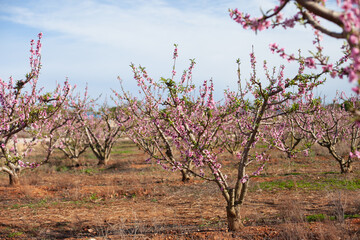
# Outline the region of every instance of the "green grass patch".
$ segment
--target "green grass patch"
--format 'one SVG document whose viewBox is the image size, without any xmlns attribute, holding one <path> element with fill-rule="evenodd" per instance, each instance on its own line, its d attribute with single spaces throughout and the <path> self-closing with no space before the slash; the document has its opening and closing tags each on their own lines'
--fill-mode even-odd
<svg viewBox="0 0 360 240">
<path fill-rule="evenodd" d="M 294 173 L 287 173 L 283 175 L 285 176 L 293 176 L 300 175 L 304 175 L 304 173 L 292 172 Z"/>
<path fill-rule="evenodd" d="M 94 154 L 90 153 L 86 154 L 85 158 L 88 159 L 97 159 L 97 158 Z"/>
<path fill-rule="evenodd" d="M 90 198 L 91 201 L 95 201 L 100 199 L 99 196 L 98 197 L 96 193 L 92 193 L 89 198 Z"/>
<path fill-rule="evenodd" d="M 10 209 L 17 209 L 21 208 L 21 205 L 19 204 L 15 204 L 11 206 Z"/>
<path fill-rule="evenodd" d="M 12 238 L 20 236 L 24 234 L 23 232 L 11 232 L 13 233 L 9 233 L 8 236 L 10 238 Z"/>
<path fill-rule="evenodd" d="M 48 204 L 48 200 L 46 199 L 41 199 L 40 201 L 32 203 L 25 204 L 21 205 L 19 204 L 15 204 L 11 206 L 10 205 L 10 209 L 17 209 L 26 207 L 29 208 L 33 209 L 43 207 L 47 205 Z"/>
<path fill-rule="evenodd" d="M 112 154 L 130 154 L 134 152 L 132 149 L 126 149 L 124 150 L 116 150 L 112 151 Z"/>
<path fill-rule="evenodd" d="M 68 206 L 72 205 L 75 207 L 86 206 L 91 207 L 91 205 L 103 199 L 95 193 L 93 193 L 89 195 L 89 196 L 79 200 L 66 200 L 49 202 L 47 199 L 43 199 L 37 202 L 35 202 L 24 204 L 14 204 L 10 206 L 7 207 L 7 209 L 14 209 L 27 208 L 34 209 L 43 208 L 56 207 L 60 207 L 64 205 L 64 204 Z M 136 196 L 137 195 L 133 194 L 126 197 L 135 198 Z"/>
<path fill-rule="evenodd" d="M 112 150 L 112 154 L 130 154 L 134 153 L 134 152 L 137 148 L 137 147 L 134 143 L 130 142 L 131 143 L 122 143 L 113 147 Z"/>
<path fill-rule="evenodd" d="M 328 172 L 321 172 L 320 174 L 328 175 L 331 174 L 339 174 L 339 172 L 330 171 Z"/>
<path fill-rule="evenodd" d="M 308 222 L 316 222 L 323 221 L 328 218 L 327 217 L 325 214 L 312 214 L 314 215 L 310 215 L 305 217 Z"/>
<path fill-rule="evenodd" d="M 98 169 L 91 168 L 87 168 L 85 169 L 81 169 L 80 172 L 86 174 L 92 175 L 93 174 L 98 173 L 101 171 Z"/>
<path fill-rule="evenodd" d="M 57 166 L 56 169 L 57 172 L 66 172 L 70 170 L 70 168 L 66 166 Z"/>
<path fill-rule="evenodd" d="M 334 221 L 338 220 L 336 216 L 328 216 L 325 214 L 314 214 L 312 215 L 305 216 L 305 217 L 308 222 L 319 222 L 327 220 Z M 360 218 L 360 215 L 358 214 L 349 215 L 345 214 L 344 217 L 344 219 Z"/>
<path fill-rule="evenodd" d="M 286 190 L 297 189 L 316 190 L 335 189 L 352 190 L 356 190 L 360 189 L 360 180 L 350 180 L 328 179 L 321 179 L 312 181 L 306 180 L 300 180 L 296 181 L 292 180 L 279 180 L 268 182 L 262 182 L 255 185 L 255 190 L 260 189 L 269 191 L 278 190 Z"/>
<path fill-rule="evenodd" d="M 356 214 L 350 215 L 345 214 L 344 217 L 346 219 L 360 218 L 360 214 Z"/>
</svg>

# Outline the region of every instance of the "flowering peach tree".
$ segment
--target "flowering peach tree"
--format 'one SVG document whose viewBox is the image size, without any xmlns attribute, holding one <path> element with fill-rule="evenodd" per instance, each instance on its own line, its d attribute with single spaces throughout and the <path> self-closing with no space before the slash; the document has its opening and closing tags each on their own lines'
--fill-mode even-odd
<svg viewBox="0 0 360 240">
<path fill-rule="evenodd" d="M 76 117 L 87 140 L 88 145 L 98 160 L 98 165 L 107 165 L 111 155 L 112 148 L 117 140 L 124 135 L 124 133 L 127 129 L 121 124 L 116 123 L 119 121 L 123 123 L 127 122 L 128 118 L 124 115 L 120 114 L 117 115 L 105 102 L 101 107 L 95 105 L 96 100 L 89 98 L 86 89 L 83 99 L 79 94 L 77 101 L 73 100 L 71 102 L 71 106 L 76 113 Z"/>
<path fill-rule="evenodd" d="M 7 173 L 9 175 L 10 185 L 16 185 L 20 183 L 19 174 L 23 168 L 36 168 L 40 163 L 34 163 L 24 162 L 25 157 L 30 153 L 37 139 L 41 138 L 41 133 L 52 120 L 52 118 L 61 108 L 70 90 L 70 86 L 66 80 L 63 86 L 58 85 L 56 89 L 50 93 L 44 93 L 37 88 L 37 84 L 41 65 L 41 43 L 42 33 L 39 33 L 36 45 L 34 40 L 31 41 L 30 60 L 31 71 L 26 75 L 25 79 L 14 81 L 11 76 L 8 82 L 0 80 L 0 107 L 1 105 L 0 116 L 1 121 L 0 128 L 0 148 L 1 152 L 0 159 L 0 171 Z M 20 142 L 17 136 L 21 132 L 26 132 L 31 136 L 31 140 L 24 140 L 25 150 L 20 151 L 18 147 Z"/>
<path fill-rule="evenodd" d="M 64 103 L 62 109 L 55 114 L 51 122 L 47 126 L 46 130 L 43 134 L 43 141 L 46 148 L 47 153 L 44 160 L 46 162 L 48 162 L 53 153 L 56 149 L 60 150 L 67 158 L 71 160 L 74 165 L 79 165 L 79 159 L 80 155 L 84 153 L 89 146 L 85 131 L 83 130 L 82 125 L 78 118 L 75 110 L 70 107 L 70 103 L 74 100 L 70 97 Z"/>
<path fill-rule="evenodd" d="M 118 97 L 115 101 L 118 106 L 118 110 L 122 109 L 122 115 L 127 115 L 132 126 L 128 126 L 127 136 L 140 148 L 149 155 L 149 162 L 152 158 L 165 169 L 172 169 L 173 171 L 178 168 L 178 162 L 176 154 L 176 150 L 178 145 L 176 141 L 174 141 L 169 136 L 170 127 L 164 116 L 171 107 L 164 105 L 165 100 L 171 105 L 172 98 L 165 99 L 168 88 L 164 86 L 170 87 L 174 80 L 169 81 L 162 78 L 162 84 L 156 83 L 153 79 L 149 77 L 145 68 L 141 66 L 138 68 L 131 64 L 134 75 L 134 79 L 138 82 L 139 90 L 139 97 L 134 97 L 122 87 L 122 94 L 114 93 Z M 188 94 L 192 91 L 194 86 L 191 84 L 192 72 L 195 62 L 192 61 L 189 69 L 185 71 L 182 77 L 182 82 L 187 81 L 187 86 L 183 85 L 182 94 L 188 98 L 188 107 L 184 109 L 191 115 L 190 102 L 192 98 Z M 179 169 L 181 173 L 183 183 L 190 180 L 193 167 L 192 160 L 185 163 L 188 167 Z M 175 62 L 177 53 L 175 53 L 174 60 Z M 173 77 L 175 76 L 175 72 L 173 72 Z M 144 84 L 146 80 L 148 85 Z"/>
<path fill-rule="evenodd" d="M 285 29 L 294 27 L 298 23 L 304 25 L 309 25 L 313 27 L 315 35 L 320 36 L 320 33 L 324 34 L 333 38 L 346 40 L 347 56 L 352 60 L 349 65 L 340 69 L 333 69 L 332 63 L 322 63 L 324 69 L 332 73 L 331 76 L 334 77 L 339 76 L 341 79 L 344 75 L 348 76 L 350 82 L 356 82 L 357 86 L 352 89 L 358 94 L 360 93 L 360 41 L 360 0 L 337 0 L 337 8 L 332 9 L 330 1 L 324 0 L 279 0 L 277 5 L 273 8 L 268 10 L 260 17 L 252 17 L 248 14 L 242 12 L 237 9 L 229 9 L 231 18 L 238 23 L 245 29 L 249 28 L 256 32 L 271 28 L 282 27 Z M 284 16 L 285 9 L 293 3 L 297 11 L 288 16 Z M 284 49 L 279 47 L 275 42 L 273 45 L 278 53 L 283 53 Z M 306 59 L 311 64 L 315 56 Z M 286 57 L 290 61 L 295 60 L 291 55 Z"/>
<path fill-rule="evenodd" d="M 263 66 L 266 77 L 262 80 L 258 77 L 256 66 L 257 62 L 254 53 L 250 54 L 252 70 L 251 76 L 245 87 L 239 88 L 239 92 L 225 91 L 223 102 L 214 100 L 214 87 L 212 81 L 206 81 L 197 89 L 192 82 L 190 77 L 194 61 L 191 62 L 190 70 L 183 73 L 179 81 L 175 80 L 175 63 L 179 53 L 175 46 L 174 57 L 174 65 L 172 71 L 171 78 L 161 78 L 159 82 L 150 78 L 143 67 L 136 68 L 132 65 L 135 79 L 139 87 L 141 96 L 140 98 L 116 94 L 127 101 L 128 111 L 137 116 L 138 129 L 134 132 L 140 133 L 134 141 L 142 141 L 143 136 L 148 141 L 156 141 L 152 148 L 159 148 L 155 145 L 169 141 L 175 148 L 176 152 L 163 145 L 164 153 L 156 154 L 150 152 L 150 156 L 165 168 L 173 171 L 186 169 L 194 176 L 216 183 L 226 202 L 226 208 L 229 230 L 238 231 L 242 228 L 240 208 L 244 201 L 247 192 L 248 184 L 252 176 L 259 175 L 267 158 L 263 152 L 256 152 L 255 145 L 264 135 L 264 129 L 269 123 L 283 115 L 289 114 L 281 108 L 283 104 L 301 98 L 315 87 L 323 82 L 320 77 L 328 72 L 326 70 L 316 73 L 305 73 L 306 68 L 311 70 L 311 65 L 307 64 L 301 54 L 298 58 L 299 68 L 297 74 L 291 78 L 285 78 L 284 73 L 284 66 L 280 67 L 278 72 L 274 69 L 270 71 L 265 61 Z M 224 137 L 231 140 L 233 129 L 237 131 L 237 140 L 232 142 L 238 146 L 226 146 L 227 148 L 236 150 L 236 159 L 237 173 L 233 180 L 223 170 L 221 153 L 224 148 Z M 258 166 L 254 172 L 247 172 L 248 165 L 257 163 Z M 280 132 L 277 136 L 273 136 L 275 142 L 279 142 L 282 136 Z M 313 61 L 321 62 L 321 55 Z M 165 156 L 172 156 L 176 154 L 176 158 L 169 159 Z M 174 152 L 167 155 L 170 150 Z M 163 133 L 163 137 L 158 134 Z M 153 130 L 157 128 L 161 130 Z"/>
<path fill-rule="evenodd" d="M 321 100 L 308 99 L 299 105 L 302 110 L 297 112 L 293 117 L 293 119 L 301 130 L 322 147 L 326 148 L 334 159 L 338 162 L 341 173 L 347 173 L 352 171 L 352 162 L 360 157 L 360 138 L 359 125 L 357 122 L 353 121 L 351 112 L 349 111 L 349 107 L 354 108 L 359 107 L 359 98 L 355 96 L 348 98 L 342 93 L 336 97 L 330 105 L 321 104 Z M 349 147 L 345 156 L 341 153 L 345 150 L 339 143 L 345 143 L 345 145 Z M 308 109 L 313 109 L 316 111 L 309 112 Z M 349 106 L 345 106 L 346 103 Z"/>
<path fill-rule="evenodd" d="M 307 157 L 311 148 L 316 142 L 310 135 L 310 134 L 302 130 L 300 126 L 298 126 L 296 119 L 297 114 L 311 115 L 315 113 L 316 105 L 313 105 L 311 100 L 313 96 L 312 92 L 311 94 L 307 94 L 302 98 L 284 103 L 280 106 L 280 110 L 283 114 L 277 118 L 274 119 L 263 127 L 263 135 L 261 139 L 263 142 L 267 144 L 270 148 L 274 148 L 286 154 L 287 158 L 290 159 L 296 157 L 297 154 L 301 152 Z M 303 104 L 303 100 L 310 104 L 309 107 L 304 109 Z"/>
</svg>

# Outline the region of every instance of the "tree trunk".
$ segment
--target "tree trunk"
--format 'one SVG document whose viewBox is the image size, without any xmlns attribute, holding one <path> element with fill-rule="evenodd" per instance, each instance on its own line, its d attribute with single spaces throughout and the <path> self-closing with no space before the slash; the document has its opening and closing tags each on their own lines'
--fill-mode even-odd
<svg viewBox="0 0 360 240">
<path fill-rule="evenodd" d="M 14 172 L 15 173 L 9 174 L 9 185 L 12 186 L 16 186 L 20 184 L 19 174 L 18 176 L 18 174 Z"/>
<path fill-rule="evenodd" d="M 107 165 L 110 158 L 111 157 L 105 158 L 107 157 L 102 157 L 97 160 L 99 160 L 98 165 Z"/>
<path fill-rule="evenodd" d="M 183 169 L 181 170 L 182 178 L 182 182 L 186 183 L 184 182 L 189 182 L 190 180 L 190 172 L 185 169 Z"/>
<path fill-rule="evenodd" d="M 243 229 L 243 225 L 241 220 L 240 211 L 240 205 L 237 205 L 233 206 L 227 206 L 226 209 L 227 213 L 228 229 L 230 231 L 240 231 Z"/>
<path fill-rule="evenodd" d="M 342 173 L 349 173 L 352 171 L 351 160 L 351 159 L 346 160 L 341 156 L 337 153 L 334 146 L 330 144 L 324 144 L 318 143 L 322 146 L 324 146 L 328 148 L 329 152 L 338 162 L 340 166 L 341 172 Z"/>
<path fill-rule="evenodd" d="M 341 170 L 341 173 L 345 173 L 344 174 L 352 172 L 352 170 L 351 161 L 347 161 L 341 160 L 343 161 L 339 161 L 340 166 Z"/>
<path fill-rule="evenodd" d="M 72 164 L 72 166 L 77 167 L 79 167 L 80 166 L 79 159 L 80 158 L 74 157 L 71 158 Z"/>
</svg>

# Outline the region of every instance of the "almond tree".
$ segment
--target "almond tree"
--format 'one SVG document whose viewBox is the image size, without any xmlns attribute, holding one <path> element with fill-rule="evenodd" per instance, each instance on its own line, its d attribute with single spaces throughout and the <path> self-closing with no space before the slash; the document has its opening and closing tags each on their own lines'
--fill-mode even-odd
<svg viewBox="0 0 360 240">
<path fill-rule="evenodd" d="M 19 174 L 23 168 L 35 168 L 40 163 L 24 163 L 23 160 L 32 149 L 38 138 L 41 137 L 41 133 L 52 120 L 53 115 L 61 108 L 70 90 L 70 86 L 66 80 L 63 87 L 59 86 L 51 93 L 41 94 L 41 91 L 37 89 L 37 84 L 39 73 L 41 66 L 41 41 L 42 33 L 39 33 L 36 47 L 34 39 L 31 41 L 30 60 L 31 71 L 26 76 L 24 80 L 20 80 L 14 81 L 12 77 L 6 82 L 0 79 L 0 102 L 1 106 L 0 115 L 1 122 L 0 127 L 0 148 L 1 152 L 0 161 L 0 171 L 7 173 L 9 176 L 9 181 L 10 185 L 16 185 L 20 183 Z M 17 137 L 18 133 L 25 131 L 30 134 L 32 140 L 25 142 L 25 150 L 21 152 L 18 148 L 19 143 Z"/>
</svg>

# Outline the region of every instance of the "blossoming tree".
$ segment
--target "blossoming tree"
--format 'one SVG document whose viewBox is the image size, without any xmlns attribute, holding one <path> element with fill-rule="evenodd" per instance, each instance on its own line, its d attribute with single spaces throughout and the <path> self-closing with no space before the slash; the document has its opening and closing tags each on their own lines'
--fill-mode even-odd
<svg viewBox="0 0 360 240">
<path fill-rule="evenodd" d="M 67 158 L 71 160 L 74 165 L 79 165 L 79 159 L 80 155 L 84 153 L 89 146 L 85 131 L 84 130 L 81 123 L 77 117 L 76 111 L 70 108 L 69 103 L 72 100 L 69 97 L 64 104 L 61 110 L 56 113 L 51 122 L 47 126 L 47 130 L 43 134 L 43 141 L 46 148 L 47 153 L 45 157 L 44 161 L 48 162 L 54 151 L 56 149 L 60 150 Z"/>
<path fill-rule="evenodd" d="M 1 104 L 0 117 L 1 121 L 0 128 L 0 148 L 1 152 L 0 161 L 0 171 L 7 173 L 9 176 L 9 181 L 10 185 L 16 185 L 20 183 L 19 174 L 23 168 L 35 168 L 40 163 L 24 163 L 23 161 L 27 154 L 31 152 L 33 146 L 37 139 L 41 137 L 41 133 L 52 120 L 52 118 L 61 108 L 70 90 L 70 86 L 66 80 L 62 88 L 59 84 L 54 92 L 42 94 L 37 85 L 41 64 L 41 43 L 42 33 L 39 33 L 36 47 L 34 39 L 31 41 L 30 60 L 31 71 L 26 76 L 24 80 L 20 80 L 14 81 L 12 77 L 6 82 L 0 79 L 0 106 Z M 18 147 L 19 143 L 17 136 L 22 130 L 30 134 L 32 140 L 25 141 L 25 151 L 19 151 Z"/>
<path fill-rule="evenodd" d="M 240 208 L 244 201 L 251 176 L 258 175 L 262 169 L 262 164 L 254 173 L 248 173 L 247 168 L 251 163 L 260 162 L 261 164 L 267 159 L 263 153 L 254 152 L 254 147 L 262 134 L 263 126 L 273 119 L 286 113 L 280 111 L 282 103 L 300 98 L 306 93 L 322 82 L 319 78 L 328 71 L 324 70 L 318 73 L 304 74 L 305 68 L 311 66 L 306 62 L 304 57 L 299 56 L 299 71 L 293 78 L 284 78 L 284 66 L 280 67 L 279 73 L 269 71 L 266 62 L 264 62 L 265 79 L 266 83 L 258 78 L 256 67 L 256 59 L 254 53 L 251 54 L 252 73 L 246 87 L 238 93 L 226 92 L 224 102 L 215 102 L 213 97 L 214 89 L 212 81 L 205 81 L 196 95 L 196 87 L 187 80 L 185 71 L 179 82 L 175 82 L 175 60 L 171 78 L 167 79 L 162 78 L 159 83 L 137 73 L 138 71 L 144 73 L 142 66 L 134 69 L 135 79 L 144 93 L 144 103 L 151 104 L 157 109 L 156 113 L 145 121 L 152 122 L 162 122 L 167 123 L 158 125 L 164 133 L 165 139 L 169 139 L 176 147 L 179 156 L 170 163 L 169 169 L 173 171 L 187 169 L 195 176 L 216 183 L 226 202 L 226 209 L 229 230 L 239 231 L 242 227 Z M 237 152 L 237 173 L 234 179 L 228 179 L 228 175 L 223 172 L 219 146 L 222 144 L 220 139 L 228 132 L 227 127 L 235 122 L 237 118 L 241 118 L 237 126 L 242 140 Z M 160 155 L 156 160 L 160 164 L 167 163 Z M 136 104 L 130 105 L 138 100 L 133 98 L 128 106 L 138 108 Z M 252 96 L 256 100 L 251 104 L 248 96 Z M 173 59 L 177 59 L 177 48 L 175 48 Z M 149 90 L 162 89 L 161 95 L 156 91 Z M 193 165 L 193 170 L 189 166 L 190 161 Z M 292 93 L 289 89 L 295 89 Z"/>
<path fill-rule="evenodd" d="M 295 117 L 296 115 L 301 113 L 305 115 L 310 115 L 315 113 L 315 107 L 309 99 L 312 99 L 313 94 L 312 93 L 309 95 L 305 95 L 304 98 L 298 99 L 295 101 L 289 101 L 283 104 L 280 108 L 280 110 L 283 114 L 270 122 L 264 126 L 263 133 L 261 140 L 266 143 L 269 147 L 274 148 L 280 151 L 285 153 L 288 159 L 295 157 L 298 153 L 303 152 L 305 156 L 307 156 L 311 147 L 316 142 L 308 133 L 303 131 L 297 124 Z M 309 108 L 303 109 L 302 105 L 303 101 L 305 101 L 310 104 Z"/>
<path fill-rule="evenodd" d="M 149 77 L 145 68 L 142 67 L 136 68 L 132 63 L 131 67 L 134 74 L 134 79 L 138 82 L 138 86 L 141 88 L 139 97 L 134 97 L 129 93 L 125 91 L 122 86 L 122 94 L 114 93 L 118 98 L 114 101 L 119 105 L 117 109 L 122 111 L 117 113 L 118 116 L 127 115 L 131 124 L 128 128 L 127 135 L 140 148 L 149 155 L 148 161 L 154 159 L 165 169 L 170 169 L 175 170 L 177 167 L 176 150 L 178 145 L 168 136 L 169 130 L 169 124 L 164 119 L 164 115 L 167 111 L 167 106 L 163 105 L 166 89 L 162 85 L 155 82 Z M 182 175 L 182 182 L 189 182 L 193 168 L 192 161 L 187 161 L 187 167 L 179 169 Z M 186 78 L 188 82 L 191 82 L 192 72 L 195 63 L 193 60 L 188 70 L 184 72 L 182 78 L 184 82 Z M 143 85 L 146 80 L 151 87 Z M 190 115 L 191 109 L 188 108 L 184 110 L 188 110 Z M 118 121 L 118 124 L 123 125 L 122 121 Z M 194 86 L 188 86 L 188 91 Z M 167 81 L 163 79 L 164 83 Z"/>
<path fill-rule="evenodd" d="M 353 121 L 351 112 L 345 108 L 344 103 L 339 102 L 346 100 L 346 102 L 350 103 L 352 108 L 356 108 L 359 103 L 359 97 L 352 97 L 348 99 L 344 99 L 346 94 L 342 93 L 342 98 L 339 96 L 333 100 L 332 104 L 325 105 L 320 103 L 322 102 L 318 100 L 316 106 L 314 106 L 314 101 L 310 99 L 300 105 L 304 111 L 298 112 L 293 116 L 293 119 L 301 130 L 321 146 L 327 149 L 334 159 L 338 162 L 342 174 L 343 173 L 347 173 L 352 171 L 352 162 L 356 159 L 360 157 L 360 135 L 358 123 Z M 341 150 L 345 150 L 338 144 L 343 141 L 349 148 L 346 155 L 342 155 Z M 305 110 L 310 108 L 316 110 L 311 113 Z"/>
<path fill-rule="evenodd" d="M 332 72 L 332 77 L 338 76 L 342 78 L 346 74 L 351 82 L 356 82 L 357 86 L 352 89 L 358 94 L 360 93 L 360 37 L 360 0 L 337 0 L 337 8 L 331 5 L 330 1 L 324 0 L 279 0 L 279 4 L 268 10 L 260 17 L 252 17 L 248 14 L 242 12 L 237 9 L 229 9 L 231 18 L 238 23 L 245 29 L 249 28 L 256 32 L 271 28 L 282 27 L 285 29 L 295 27 L 296 23 L 312 26 L 316 34 L 322 33 L 333 38 L 347 40 L 348 54 L 352 61 L 349 65 L 334 72 L 330 63 L 325 66 L 328 70 Z M 295 5 L 296 11 L 294 14 L 285 17 L 283 13 L 285 8 L 292 3 Z M 293 60 L 291 57 L 287 60 Z"/>
<path fill-rule="evenodd" d="M 73 100 L 71 102 L 71 106 L 76 113 L 77 118 L 86 137 L 88 145 L 98 160 L 98 165 L 107 165 L 111 155 L 112 148 L 117 140 L 122 137 L 126 129 L 122 124 L 117 124 L 117 121 L 126 122 L 129 118 L 121 114 L 116 115 L 116 112 L 112 111 L 109 106 L 105 103 L 96 110 L 95 100 L 91 99 L 87 96 L 87 90 L 86 90 L 82 100 L 79 94 L 77 101 Z"/>
</svg>

